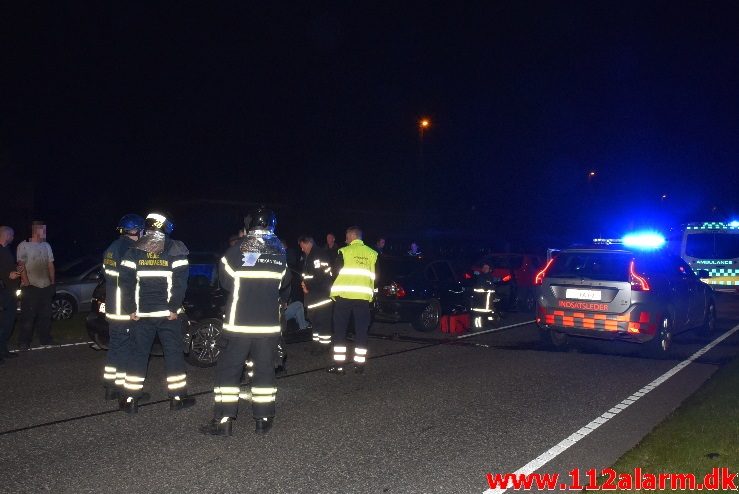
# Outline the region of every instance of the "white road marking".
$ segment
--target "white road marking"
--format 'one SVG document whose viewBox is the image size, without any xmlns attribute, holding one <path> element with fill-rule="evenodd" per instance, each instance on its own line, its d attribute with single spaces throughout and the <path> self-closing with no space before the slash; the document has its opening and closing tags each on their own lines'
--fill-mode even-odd
<svg viewBox="0 0 739 494">
<path fill-rule="evenodd" d="M 513 475 L 533 473 L 558 456 L 619 413 L 662 384 L 727 338 L 739 330 L 738 324 L 696 352 L 691 356 L 640 389 L 572 434 L 525 465 L 514 472 Z M 511 489 L 495 488 L 489 488 L 482 494 L 494 494 L 506 492 Z"/>
<path fill-rule="evenodd" d="M 484 334 L 496 332 L 504 330 L 533 323 L 536 322 L 533 320 L 527 321 L 509 325 L 482 331 L 478 331 L 471 333 L 461 335 L 456 337 L 456 339 L 460 339 L 472 337 L 477 336 Z"/>
<path fill-rule="evenodd" d="M 89 345 L 95 343 L 91 341 L 83 342 L 72 343 L 57 345 L 46 345 L 35 347 L 29 348 L 29 351 L 43 350 L 57 348 L 69 347 L 74 346 Z"/>
</svg>

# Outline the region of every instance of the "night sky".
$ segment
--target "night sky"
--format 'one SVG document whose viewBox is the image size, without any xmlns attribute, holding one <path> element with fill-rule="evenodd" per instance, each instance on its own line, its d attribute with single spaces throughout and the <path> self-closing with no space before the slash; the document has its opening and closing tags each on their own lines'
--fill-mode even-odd
<svg viewBox="0 0 739 494">
<path fill-rule="evenodd" d="M 496 1 L 475 3 L 357 2 L 177 2 L 135 6 L 128 2 L 53 2 L 4 8 L 1 39 L 0 152 L 1 178 L 15 190 L 3 199 L 0 224 L 41 216 L 49 221 L 49 239 L 108 242 L 118 216 L 152 207 L 174 213 L 179 235 L 226 238 L 237 226 L 238 214 L 256 202 L 276 206 L 286 234 L 340 232 L 348 223 L 363 222 L 371 234 L 419 235 L 425 230 L 477 233 L 501 241 L 567 241 L 595 235 L 618 235 L 635 226 L 667 227 L 680 222 L 735 217 L 739 211 L 739 5 L 735 2 Z M 417 123 L 422 116 L 432 119 L 421 148 Z M 200 215 L 212 210 L 213 221 L 191 218 L 192 204 Z"/>
</svg>

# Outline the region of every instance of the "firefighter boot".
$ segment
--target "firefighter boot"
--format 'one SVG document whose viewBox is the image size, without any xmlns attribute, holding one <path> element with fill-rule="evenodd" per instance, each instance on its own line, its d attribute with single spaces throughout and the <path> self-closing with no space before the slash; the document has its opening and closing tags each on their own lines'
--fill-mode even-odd
<svg viewBox="0 0 739 494">
<path fill-rule="evenodd" d="M 338 365 L 334 365 L 327 368 L 327 372 L 333 374 L 340 375 L 344 375 L 346 371 L 344 365 L 342 365 L 336 364 Z"/>
<path fill-rule="evenodd" d="M 195 398 L 187 396 L 177 396 L 170 398 L 170 411 L 177 411 L 185 409 L 194 406 L 196 402 Z"/>
<path fill-rule="evenodd" d="M 273 417 L 266 418 L 255 418 L 255 434 L 264 434 L 268 433 L 271 429 L 273 425 Z"/>
<path fill-rule="evenodd" d="M 213 419 L 207 424 L 200 427 L 200 432 L 204 434 L 222 436 L 232 436 L 233 417 L 223 417 L 220 419 Z"/>
<path fill-rule="evenodd" d="M 127 397 L 121 397 L 119 401 L 119 408 L 129 414 L 138 414 L 138 404 L 139 398 L 137 397 L 129 396 Z"/>
</svg>

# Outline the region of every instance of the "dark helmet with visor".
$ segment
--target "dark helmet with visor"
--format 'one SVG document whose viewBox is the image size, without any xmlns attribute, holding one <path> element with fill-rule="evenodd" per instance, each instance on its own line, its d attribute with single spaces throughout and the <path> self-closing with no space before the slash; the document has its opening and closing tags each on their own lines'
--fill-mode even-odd
<svg viewBox="0 0 739 494">
<path fill-rule="evenodd" d="M 165 234 L 166 235 L 170 235 L 174 228 L 174 224 L 167 218 L 163 215 L 158 213 L 151 213 L 146 217 L 145 224 L 145 231 L 157 231 Z"/>
<path fill-rule="evenodd" d="M 276 216 L 275 212 L 264 207 L 260 207 L 255 211 L 245 217 L 245 225 L 247 230 L 267 230 L 274 233 L 276 225 Z"/>
<path fill-rule="evenodd" d="M 119 220 L 116 230 L 119 234 L 124 235 L 137 235 L 141 233 L 144 228 L 144 218 L 139 215 L 135 214 L 127 214 Z"/>
</svg>

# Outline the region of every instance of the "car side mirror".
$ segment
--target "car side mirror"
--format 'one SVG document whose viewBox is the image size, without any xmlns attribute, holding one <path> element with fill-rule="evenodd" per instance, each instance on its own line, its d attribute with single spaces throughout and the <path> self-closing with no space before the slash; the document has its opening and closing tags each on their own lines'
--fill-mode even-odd
<svg viewBox="0 0 739 494">
<path fill-rule="evenodd" d="M 702 279 L 705 278 L 710 278 L 710 275 L 708 271 L 704 269 L 701 269 L 696 272 L 697 276 Z"/>
</svg>

